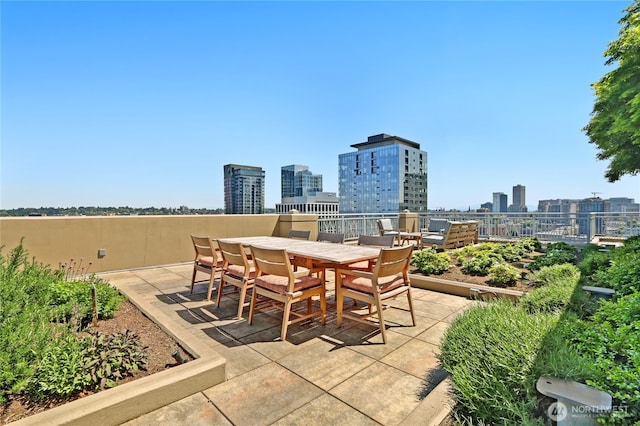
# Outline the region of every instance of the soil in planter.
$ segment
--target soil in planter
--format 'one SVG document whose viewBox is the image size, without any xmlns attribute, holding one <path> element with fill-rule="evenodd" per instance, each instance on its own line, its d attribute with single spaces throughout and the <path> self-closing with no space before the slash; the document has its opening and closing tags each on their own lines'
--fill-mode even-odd
<svg viewBox="0 0 640 426">
<path fill-rule="evenodd" d="M 479 285 L 492 286 L 489 282 L 491 276 L 474 276 L 463 273 L 459 265 L 454 265 L 446 272 L 439 275 L 431 275 L 429 276 L 447 280 L 472 284 Z M 526 292 L 532 288 L 528 280 L 520 280 L 512 286 L 503 287 L 507 289 Z M 522 267 L 523 262 L 526 263 L 530 261 L 524 260 L 520 262 L 512 263 L 510 264 L 522 272 L 528 274 L 532 273 L 527 269 Z M 423 274 L 411 265 L 409 271 L 411 274 L 424 275 L 428 274 Z M 531 258 L 543 254 L 535 252 L 529 255 Z"/>
<path fill-rule="evenodd" d="M 127 329 L 135 333 L 143 344 L 147 347 L 146 352 L 148 356 L 146 370 L 136 371 L 131 375 L 117 382 L 121 384 L 168 369 L 179 364 L 171 354 L 177 349 L 186 361 L 194 359 L 178 345 L 173 338 L 169 336 L 156 324 L 147 317 L 130 302 L 126 300 L 113 318 L 99 321 L 97 327 L 90 330 L 108 334 L 121 332 Z M 10 400 L 1 407 L 0 416 L 0 426 L 46 410 L 89 395 L 96 392 L 85 392 L 68 398 L 53 398 L 42 401 L 33 401 L 23 397 L 18 397 Z"/>
</svg>

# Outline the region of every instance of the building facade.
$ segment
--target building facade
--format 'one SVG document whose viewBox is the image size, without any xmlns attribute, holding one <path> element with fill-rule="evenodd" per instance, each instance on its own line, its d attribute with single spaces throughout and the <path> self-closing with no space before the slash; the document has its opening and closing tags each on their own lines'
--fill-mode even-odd
<svg viewBox="0 0 640 426">
<path fill-rule="evenodd" d="M 338 198 L 335 193 L 327 192 L 323 192 L 323 186 L 322 175 L 317 175 L 312 173 L 307 166 L 297 165 L 290 165 L 281 167 L 281 203 L 276 204 L 276 214 L 288 213 L 293 210 L 303 213 L 323 215 L 337 214 L 339 210 Z"/>
<path fill-rule="evenodd" d="M 526 190 L 525 186 L 519 184 L 512 187 L 512 198 L 513 202 L 508 208 L 508 212 L 527 212 L 526 199 Z"/>
<path fill-rule="evenodd" d="M 507 207 L 508 199 L 507 195 L 501 192 L 494 192 L 493 195 L 492 212 L 507 212 Z"/>
<path fill-rule="evenodd" d="M 339 155 L 339 209 L 341 213 L 387 213 L 404 211 L 427 212 L 428 177 L 427 172 L 427 152 L 420 150 L 420 144 L 400 137 L 383 134 L 368 137 L 368 141 L 351 145 L 356 151 Z"/>
<path fill-rule="evenodd" d="M 287 198 L 306 196 L 312 194 L 323 191 L 323 176 L 314 174 L 311 172 L 307 166 L 299 165 L 290 165 L 281 167 L 281 195 L 282 199 Z"/>
<path fill-rule="evenodd" d="M 265 202 L 265 173 L 263 169 L 259 167 L 231 164 L 224 165 L 224 188 L 225 214 L 263 214 Z"/>
</svg>

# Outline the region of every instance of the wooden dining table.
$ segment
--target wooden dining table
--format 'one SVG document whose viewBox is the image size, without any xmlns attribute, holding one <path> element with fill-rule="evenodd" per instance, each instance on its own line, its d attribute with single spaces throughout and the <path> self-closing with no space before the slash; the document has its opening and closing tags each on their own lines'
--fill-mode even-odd
<svg viewBox="0 0 640 426">
<path fill-rule="evenodd" d="M 346 244 L 338 244 L 334 243 L 292 239 L 290 238 L 266 236 L 247 237 L 220 238 L 220 240 L 231 242 L 240 243 L 247 247 L 252 245 L 274 249 L 286 249 L 289 254 L 306 258 L 318 262 L 322 262 L 330 264 L 343 265 L 369 260 L 377 259 L 380 253 L 380 247 L 361 246 Z"/>
</svg>

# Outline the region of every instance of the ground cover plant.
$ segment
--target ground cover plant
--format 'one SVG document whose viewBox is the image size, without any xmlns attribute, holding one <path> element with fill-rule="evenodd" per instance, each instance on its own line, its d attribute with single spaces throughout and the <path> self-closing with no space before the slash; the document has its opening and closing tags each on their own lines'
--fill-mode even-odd
<svg viewBox="0 0 640 426">
<path fill-rule="evenodd" d="M 91 290 L 95 289 L 97 297 L 97 314 L 99 319 L 108 318 L 117 311 L 123 298 L 116 289 L 94 275 L 80 277 L 77 273 L 70 275 L 66 268 L 53 269 L 30 258 L 21 243 L 6 256 L 0 250 L 0 403 L 5 403 L 8 399 L 17 395 L 27 395 L 36 399 L 42 399 L 69 396 L 84 390 L 108 387 L 114 384 L 115 380 L 133 370 L 145 367 L 146 357 L 143 347 L 135 336 L 128 332 L 108 336 L 85 332 L 85 326 L 92 321 L 94 313 Z"/>
<path fill-rule="evenodd" d="M 549 424 L 548 408 L 553 401 L 537 392 L 534 384 L 540 376 L 547 375 L 580 382 L 609 393 L 613 399 L 613 410 L 598 420 L 601 424 L 614 425 L 640 424 L 640 299 L 638 265 L 640 258 L 640 237 L 628 238 L 623 247 L 605 250 L 592 246 L 580 250 L 562 245 L 552 246 L 550 258 L 540 262 L 530 278 L 533 288 L 516 302 L 502 300 L 478 304 L 454 320 L 441 341 L 440 363 L 451 375 L 453 391 L 456 401 L 456 417 L 461 424 Z M 606 284 L 617 291 L 611 300 L 598 299 L 582 290 L 582 285 Z M 554 263 L 559 258 L 567 259 L 565 263 Z"/>
<path fill-rule="evenodd" d="M 537 239 L 527 238 L 509 243 L 485 242 L 446 252 L 437 252 L 433 250 L 423 250 L 415 252 L 410 263 L 418 272 L 428 275 L 440 275 L 453 271 L 457 271 L 469 277 L 487 277 L 482 282 L 482 284 L 498 287 L 526 286 L 526 271 L 523 264 L 531 262 L 538 256 L 541 249 L 541 244 Z"/>
</svg>

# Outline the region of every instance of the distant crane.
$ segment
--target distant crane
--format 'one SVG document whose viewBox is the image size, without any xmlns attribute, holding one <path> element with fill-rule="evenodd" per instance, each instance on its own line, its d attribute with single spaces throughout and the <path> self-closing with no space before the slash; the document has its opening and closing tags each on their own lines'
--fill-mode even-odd
<svg viewBox="0 0 640 426">
<path fill-rule="evenodd" d="M 595 199 L 597 196 L 599 195 L 597 194 L 602 194 L 602 192 L 591 192 L 591 193 Z"/>
</svg>

